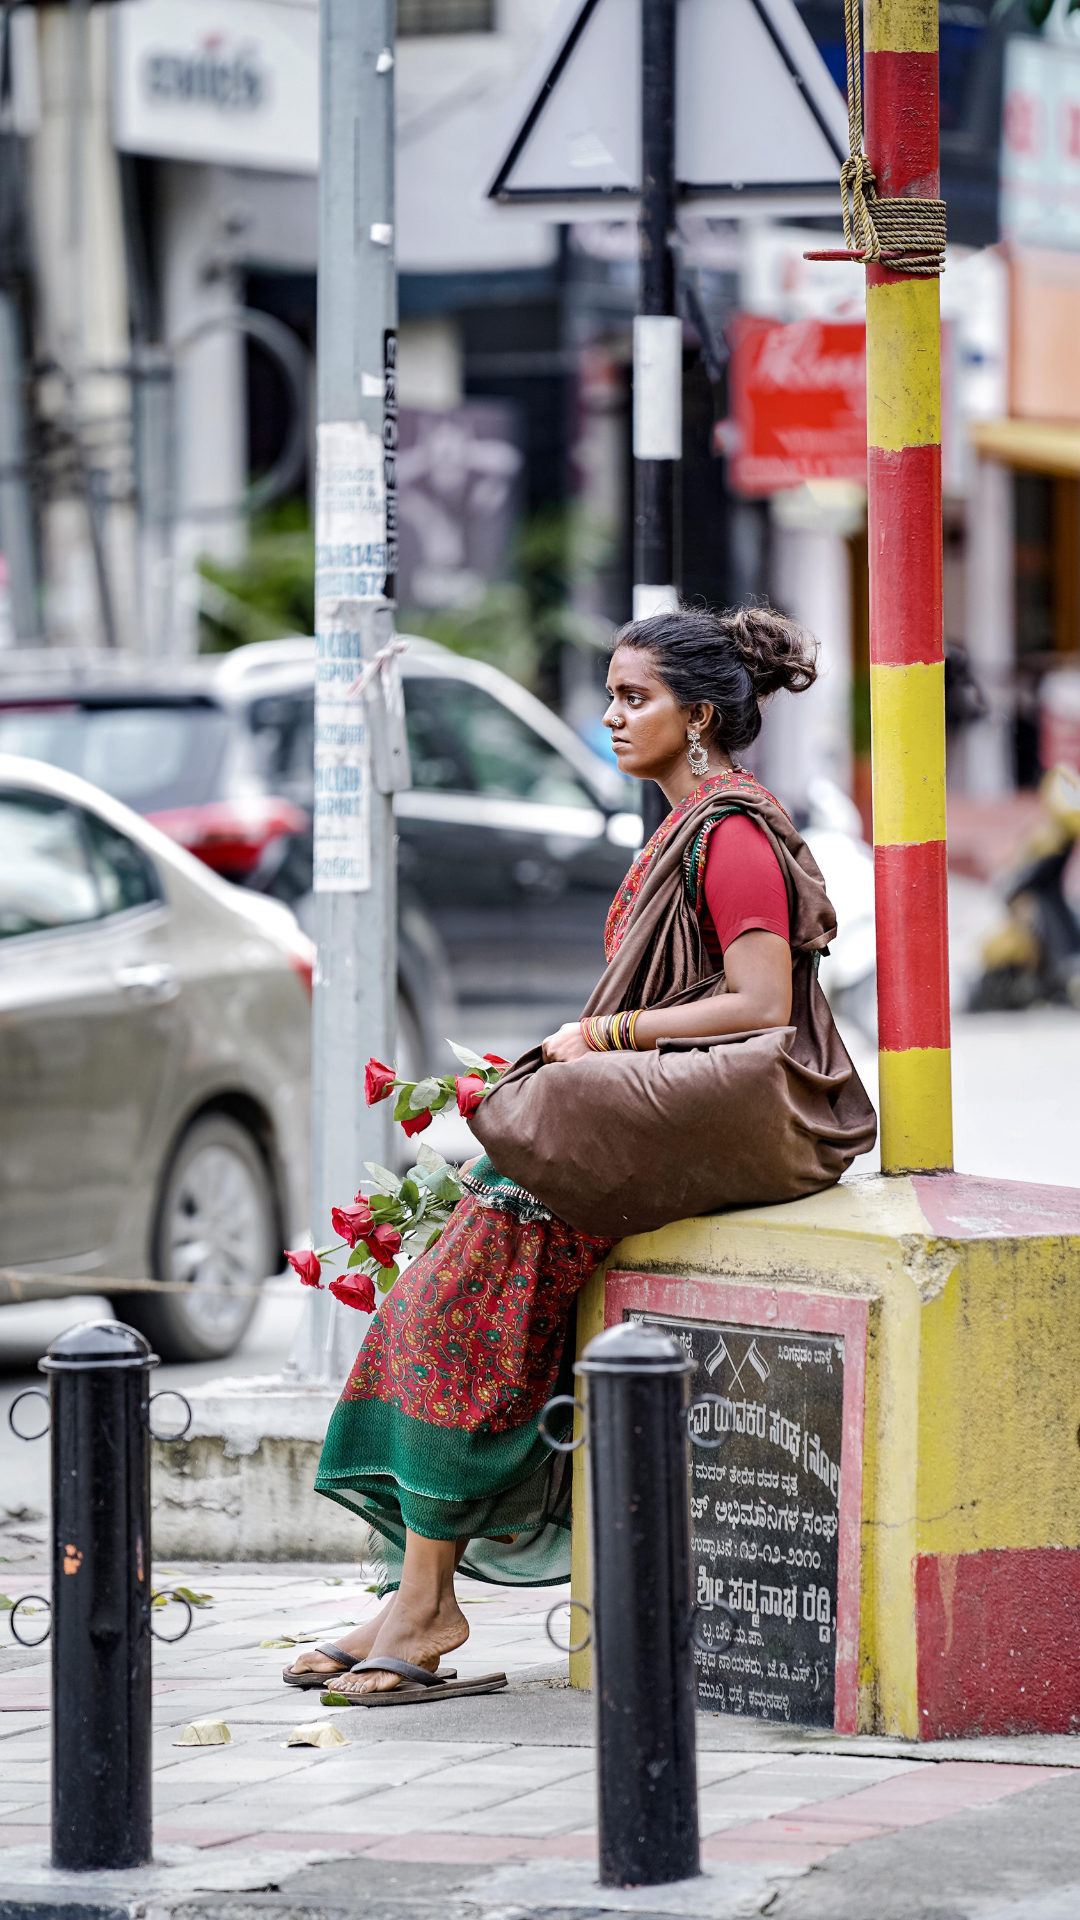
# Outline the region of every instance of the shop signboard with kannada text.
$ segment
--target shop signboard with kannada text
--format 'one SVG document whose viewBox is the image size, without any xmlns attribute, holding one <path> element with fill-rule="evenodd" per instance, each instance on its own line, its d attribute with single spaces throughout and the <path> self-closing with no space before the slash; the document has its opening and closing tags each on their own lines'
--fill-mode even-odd
<svg viewBox="0 0 1080 1920">
<path fill-rule="evenodd" d="M 679 196 L 706 211 L 714 204 L 729 215 L 739 207 L 798 204 L 801 211 L 837 211 L 839 168 L 847 153 L 846 106 L 793 0 L 679 0 L 677 15 L 676 102 L 676 172 Z M 495 149 L 487 197 L 503 207 L 566 207 L 574 220 L 612 213 L 639 194 L 641 138 L 641 0 L 564 0 L 546 40 L 524 78 Z"/>
<path fill-rule="evenodd" d="M 121 151 L 298 174 L 316 174 L 319 160 L 319 33 L 317 0 L 183 0 L 122 0 L 113 10 L 113 68 L 114 140 Z"/>
<path fill-rule="evenodd" d="M 723 424 L 722 446 L 729 456 L 731 484 L 743 495 L 765 495 L 812 480 L 846 479 L 865 484 L 867 465 L 865 323 L 807 319 L 784 325 L 745 314 L 736 321 L 730 376 L 732 418 Z"/>
<path fill-rule="evenodd" d="M 1058 250 L 1080 249 L 1080 47 L 1057 39 L 1015 37 L 1006 42 L 1001 138 L 1000 225 L 1003 238 L 1022 245 Z"/>
</svg>

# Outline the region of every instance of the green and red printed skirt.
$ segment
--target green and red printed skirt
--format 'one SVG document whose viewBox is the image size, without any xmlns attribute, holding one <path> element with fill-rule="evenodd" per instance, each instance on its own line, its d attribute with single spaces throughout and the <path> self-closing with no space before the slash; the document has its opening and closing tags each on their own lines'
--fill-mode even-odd
<svg viewBox="0 0 1080 1920">
<path fill-rule="evenodd" d="M 384 1591 L 397 1585 L 407 1529 L 432 1539 L 471 1538 L 460 1570 L 484 1581 L 532 1586 L 560 1583 L 569 1577 L 571 1456 L 552 1453 L 540 1436 L 537 1417 L 552 1394 L 572 1392 L 576 1295 L 614 1243 L 576 1231 L 498 1173 L 484 1155 L 464 1178 L 468 1197 L 458 1205 L 436 1246 L 405 1270 L 372 1322 L 327 1430 L 315 1488 L 366 1519 L 385 1545 Z"/>
</svg>

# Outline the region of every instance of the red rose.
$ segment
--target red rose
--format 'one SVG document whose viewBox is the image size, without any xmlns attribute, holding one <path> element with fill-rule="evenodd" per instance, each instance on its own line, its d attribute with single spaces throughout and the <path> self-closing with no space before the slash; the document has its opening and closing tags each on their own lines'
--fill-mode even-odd
<svg viewBox="0 0 1080 1920">
<path fill-rule="evenodd" d="M 469 1119 L 479 1106 L 486 1090 L 486 1081 L 478 1074 L 472 1074 L 455 1077 L 458 1111 L 462 1117 Z"/>
<path fill-rule="evenodd" d="M 409 1137 L 422 1131 L 431 1124 L 433 1116 L 430 1109 L 425 1109 L 400 1122 L 403 1132 Z"/>
<path fill-rule="evenodd" d="M 329 1283 L 329 1292 L 344 1305 L 371 1314 L 375 1312 L 376 1299 L 373 1281 L 369 1275 L 351 1273 L 336 1278 Z"/>
<path fill-rule="evenodd" d="M 370 1205 L 360 1196 L 359 1203 L 347 1208 L 332 1208 L 331 1218 L 333 1227 L 348 1243 L 350 1247 L 355 1247 L 357 1241 L 366 1237 L 368 1230 L 374 1225 L 374 1217 Z"/>
<path fill-rule="evenodd" d="M 364 1240 L 371 1255 L 385 1268 L 393 1265 L 401 1245 L 402 1236 L 397 1229 L 387 1224 L 381 1224 L 364 1235 Z"/>
<path fill-rule="evenodd" d="M 314 1251 L 309 1248 L 290 1251 L 286 1250 L 285 1258 L 305 1286 L 320 1287 L 321 1264 Z"/>
<path fill-rule="evenodd" d="M 368 1107 L 389 1097 L 393 1089 L 395 1078 L 395 1071 L 374 1058 L 370 1058 L 365 1069 L 365 1099 Z"/>
<path fill-rule="evenodd" d="M 500 1072 L 506 1072 L 512 1063 L 501 1057 L 490 1053 L 483 1056 L 486 1062 Z"/>
</svg>

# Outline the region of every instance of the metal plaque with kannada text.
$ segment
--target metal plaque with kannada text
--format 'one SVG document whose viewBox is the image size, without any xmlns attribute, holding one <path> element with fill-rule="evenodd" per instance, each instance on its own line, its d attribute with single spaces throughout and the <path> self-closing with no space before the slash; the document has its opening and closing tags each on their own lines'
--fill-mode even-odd
<svg viewBox="0 0 1080 1920">
<path fill-rule="evenodd" d="M 698 1438 L 721 1445 L 690 1448 L 691 1547 L 697 1624 L 698 1703 L 701 1709 L 778 1722 L 831 1728 L 834 1722 L 840 1485 L 844 1363 L 844 1337 L 751 1326 L 701 1323 L 636 1313 L 631 1316 L 673 1333 L 694 1361 L 691 1424 Z M 717 1602 L 724 1602 L 739 1622 L 733 1630 L 726 1614 L 707 1612 Z"/>
</svg>

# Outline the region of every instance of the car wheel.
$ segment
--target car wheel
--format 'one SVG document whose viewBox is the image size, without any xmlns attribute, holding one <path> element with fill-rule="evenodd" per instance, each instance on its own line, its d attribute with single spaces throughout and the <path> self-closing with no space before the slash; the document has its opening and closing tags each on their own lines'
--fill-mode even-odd
<svg viewBox="0 0 1080 1920">
<path fill-rule="evenodd" d="M 150 1339 L 163 1361 L 197 1361 L 221 1358 L 233 1352 L 254 1314 L 262 1281 L 281 1264 L 274 1194 L 264 1158 L 249 1132 L 229 1116 L 214 1113 L 194 1122 L 180 1142 L 162 1184 L 152 1254 L 156 1279 L 183 1284 L 184 1292 L 133 1296 L 118 1309 Z"/>
</svg>

